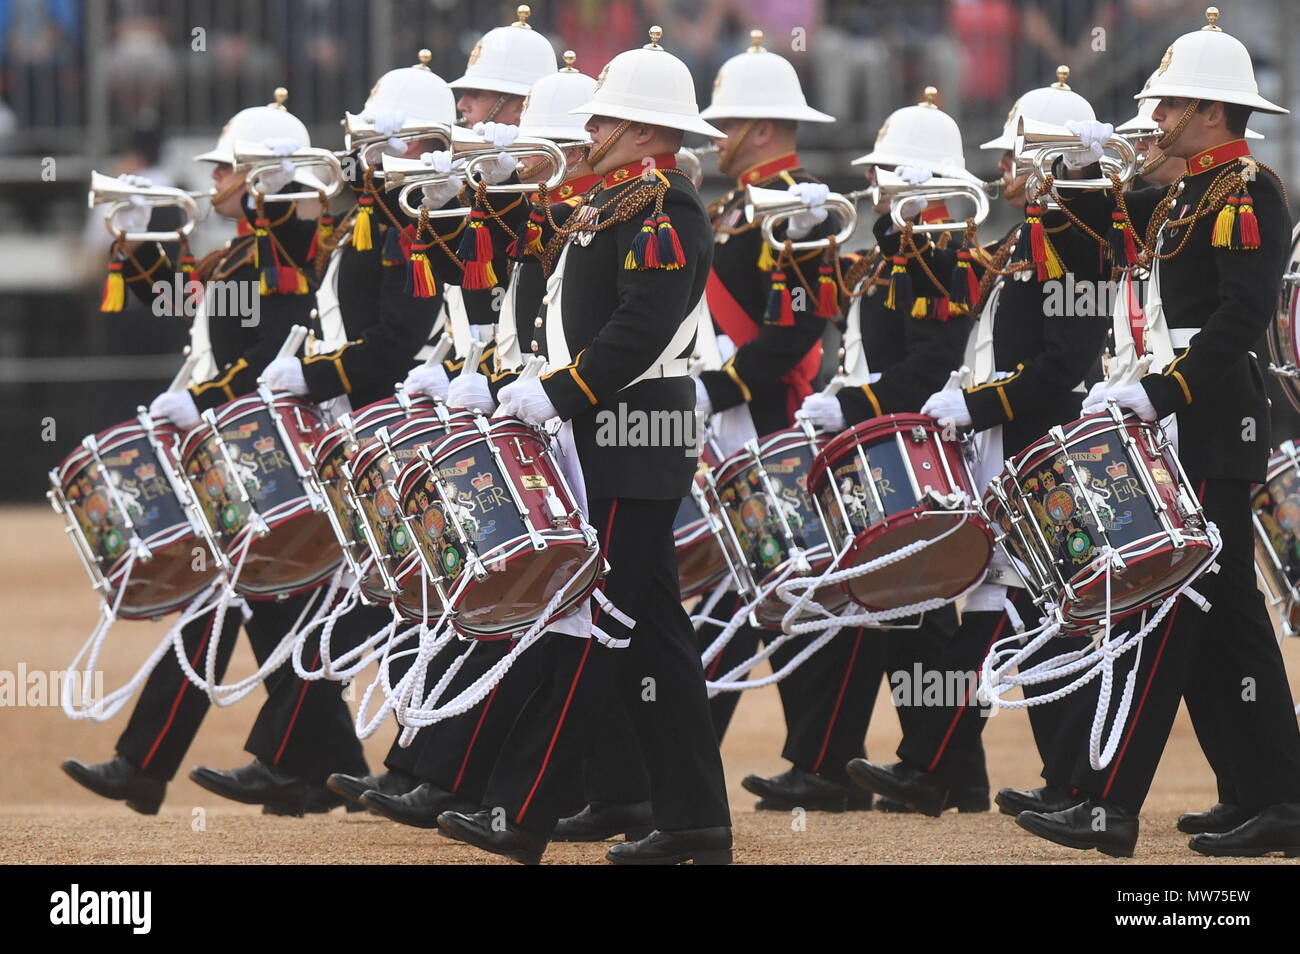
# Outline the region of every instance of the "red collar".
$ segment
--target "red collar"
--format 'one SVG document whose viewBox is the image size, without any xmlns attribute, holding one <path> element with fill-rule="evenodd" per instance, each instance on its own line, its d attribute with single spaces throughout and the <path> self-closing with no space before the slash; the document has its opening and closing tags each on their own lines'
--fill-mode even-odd
<svg viewBox="0 0 1300 954">
<path fill-rule="evenodd" d="M 241 237 L 252 234 L 253 230 L 252 224 L 245 218 L 241 218 L 236 221 L 236 233 L 237 237 Z"/>
<path fill-rule="evenodd" d="M 938 202 L 923 209 L 920 216 L 922 223 L 946 222 L 951 221 L 951 216 L 945 202 Z"/>
<path fill-rule="evenodd" d="M 625 183 L 642 175 L 649 169 L 669 169 L 676 168 L 677 164 L 675 154 L 662 154 L 646 158 L 652 160 L 648 163 L 641 159 L 636 160 L 605 174 L 602 181 L 602 188 L 608 189 Z"/>
<path fill-rule="evenodd" d="M 801 167 L 801 162 L 796 152 L 788 154 L 754 165 L 740 174 L 737 178 L 737 188 L 743 188 L 749 184 L 756 184 L 771 178 L 782 172 Z"/>
<path fill-rule="evenodd" d="M 1194 176 L 1217 168 L 1225 164 L 1250 154 L 1250 148 L 1248 142 L 1243 138 L 1227 142 L 1201 152 L 1187 160 L 1188 174 Z"/>
<path fill-rule="evenodd" d="M 571 197 L 583 195 L 597 183 L 601 180 L 601 175 L 594 173 L 569 178 L 551 194 L 554 198 L 562 201 Z"/>
</svg>

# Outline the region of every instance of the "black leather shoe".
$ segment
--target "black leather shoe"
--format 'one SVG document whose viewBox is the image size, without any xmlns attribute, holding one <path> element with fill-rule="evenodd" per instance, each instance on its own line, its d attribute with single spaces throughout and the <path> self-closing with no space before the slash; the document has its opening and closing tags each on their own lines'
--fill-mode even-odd
<svg viewBox="0 0 1300 954">
<path fill-rule="evenodd" d="M 743 788 L 760 797 L 763 810 L 791 810 L 798 807 L 813 811 L 844 812 L 847 807 L 848 787 L 810 772 L 792 766 L 787 772 L 767 777 L 754 774 L 746 776 L 741 783 Z"/>
<path fill-rule="evenodd" d="M 978 813 L 990 811 L 990 800 L 987 788 L 952 788 L 949 793 L 944 805 L 944 811 L 955 809 L 960 813 Z M 915 810 L 898 801 L 882 797 L 877 800 L 876 805 L 878 810 L 889 813 L 915 813 Z"/>
<path fill-rule="evenodd" d="M 437 820 L 439 830 L 448 836 L 494 854 L 502 855 L 527 865 L 535 865 L 539 863 L 549 842 L 547 838 L 529 833 L 507 822 L 504 830 L 495 830 L 491 812 L 484 810 L 472 813 L 449 811 L 441 813 Z"/>
<path fill-rule="evenodd" d="M 363 812 L 367 809 L 361 804 L 348 801 L 338 794 L 322 785 L 309 785 L 306 799 L 301 811 L 296 811 L 296 806 L 277 803 L 263 804 L 262 809 L 263 815 L 300 817 L 304 814 L 327 814 L 337 807 L 344 806 L 347 814 Z"/>
<path fill-rule="evenodd" d="M 369 790 L 362 795 L 360 804 L 376 814 L 405 825 L 426 829 L 438 829 L 438 816 L 444 812 L 473 813 L 478 807 L 426 781 L 401 794 L 387 794 L 378 790 Z"/>
<path fill-rule="evenodd" d="M 1087 800 L 1070 808 L 1052 813 L 1025 811 L 1016 817 L 1016 823 L 1026 830 L 1042 838 L 1067 847 L 1083 850 L 1095 849 L 1112 857 L 1133 857 L 1139 830 L 1138 816 L 1115 806 L 1106 806 Z"/>
<path fill-rule="evenodd" d="M 362 795 L 369 791 L 376 791 L 388 795 L 400 795 L 410 791 L 419 784 L 418 780 L 403 773 L 389 770 L 377 775 L 354 776 L 343 773 L 332 773 L 325 782 L 325 786 L 351 803 L 360 803 Z"/>
<path fill-rule="evenodd" d="M 242 803 L 274 806 L 277 814 L 300 816 L 305 812 L 309 793 L 309 784 L 255 758 L 250 764 L 231 770 L 216 770 L 199 766 L 190 771 L 190 778 L 198 785 L 220 796 Z"/>
<path fill-rule="evenodd" d="M 607 803 L 593 802 L 574 815 L 558 820 L 550 839 L 559 842 L 589 842 L 602 841 L 622 835 L 629 841 L 637 841 L 647 836 L 654 828 L 651 803 L 645 801 L 634 803 Z"/>
<path fill-rule="evenodd" d="M 1232 830 L 1250 819 L 1250 813 L 1234 805 L 1219 802 L 1207 811 L 1182 813 L 1178 818 L 1177 827 L 1179 831 L 1193 835 L 1205 833 L 1224 833 Z"/>
<path fill-rule="evenodd" d="M 621 865 L 677 865 L 689 861 L 698 865 L 726 865 L 732 863 L 732 833 L 730 827 L 715 827 L 669 832 L 655 830 L 643 839 L 615 844 L 606 853 L 607 861 Z"/>
<path fill-rule="evenodd" d="M 1221 833 L 1203 833 L 1194 835 L 1189 841 L 1189 848 L 1202 854 L 1225 857 L 1258 857 L 1279 851 L 1287 858 L 1300 857 L 1300 803 L 1286 803 L 1271 806 L 1229 831 Z"/>
<path fill-rule="evenodd" d="M 63 771 L 78 783 L 96 794 L 109 799 L 125 801 L 128 807 L 139 813 L 149 815 L 157 814 L 165 794 L 167 782 L 145 776 L 126 759 L 119 755 L 106 762 L 86 764 L 74 759 L 67 759 L 62 764 Z"/>
<path fill-rule="evenodd" d="M 846 765 L 846 770 L 851 779 L 862 787 L 884 797 L 901 803 L 921 813 L 938 818 L 945 808 L 949 794 L 949 787 L 932 774 L 914 768 L 901 762 L 883 766 L 874 764 L 864 759 L 853 759 Z"/>
<path fill-rule="evenodd" d="M 1002 813 L 1016 818 L 1023 812 L 1027 811 L 1046 814 L 1062 811 L 1075 806 L 1085 800 L 1080 796 L 1072 795 L 1048 784 L 1039 788 L 1027 790 L 1019 790 L 1008 788 L 1000 789 L 994 800 Z"/>
</svg>

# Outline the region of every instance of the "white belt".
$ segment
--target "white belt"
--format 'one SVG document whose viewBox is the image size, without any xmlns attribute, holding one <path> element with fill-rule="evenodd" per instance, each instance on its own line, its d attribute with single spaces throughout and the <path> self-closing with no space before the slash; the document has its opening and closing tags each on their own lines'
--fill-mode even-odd
<svg viewBox="0 0 1300 954">
<path fill-rule="evenodd" d="M 674 358 L 667 361 L 658 363 L 641 375 L 638 380 L 662 378 L 684 377 L 689 375 L 689 358 Z"/>
<path fill-rule="evenodd" d="M 1192 339 L 1198 334 L 1201 329 L 1195 328 L 1171 328 L 1168 333 L 1172 347 L 1176 349 L 1181 349 L 1189 347 Z"/>
</svg>

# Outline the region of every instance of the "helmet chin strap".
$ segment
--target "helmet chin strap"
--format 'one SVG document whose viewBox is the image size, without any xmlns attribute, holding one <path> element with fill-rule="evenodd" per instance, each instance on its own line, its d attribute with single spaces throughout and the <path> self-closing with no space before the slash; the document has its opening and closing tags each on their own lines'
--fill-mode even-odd
<svg viewBox="0 0 1300 954">
<path fill-rule="evenodd" d="M 238 193 L 240 189 L 244 188 L 246 184 L 245 180 L 236 176 L 232 178 L 231 183 L 224 189 L 211 196 L 209 200 L 211 206 L 215 208 L 215 206 L 226 201 Z"/>
<path fill-rule="evenodd" d="M 734 157 L 738 155 L 740 147 L 755 125 L 757 120 L 747 118 L 736 135 L 727 137 L 730 141 L 730 147 L 728 151 L 728 159 L 724 162 L 719 160 L 719 171 L 724 175 L 733 175 Z"/>
<path fill-rule="evenodd" d="M 484 118 L 483 122 L 492 122 L 504 106 L 509 98 L 509 94 L 501 93 Z"/>
<path fill-rule="evenodd" d="M 1172 130 L 1162 135 L 1156 142 L 1156 146 L 1166 153 L 1183 131 L 1193 115 L 1197 110 L 1201 101 L 1200 99 L 1194 99 L 1190 101 Z"/>
<path fill-rule="evenodd" d="M 612 147 L 630 127 L 633 121 L 624 119 L 603 142 L 589 150 L 587 160 L 589 165 L 593 167 L 605 156 Z"/>
</svg>

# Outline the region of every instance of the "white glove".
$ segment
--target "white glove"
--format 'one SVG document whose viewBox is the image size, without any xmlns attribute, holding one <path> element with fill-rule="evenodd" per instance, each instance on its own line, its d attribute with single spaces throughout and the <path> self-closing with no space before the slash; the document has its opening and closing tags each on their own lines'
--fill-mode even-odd
<svg viewBox="0 0 1300 954">
<path fill-rule="evenodd" d="M 924 168 L 912 166 L 901 165 L 896 167 L 895 171 L 897 175 L 910 185 L 919 185 L 931 179 L 933 174 L 930 170 Z"/>
<path fill-rule="evenodd" d="M 509 384 L 500 391 L 500 405 L 494 417 L 514 416 L 530 424 L 539 425 L 553 418 L 559 417 L 559 413 L 548 397 L 539 378 L 531 378 Z"/>
<path fill-rule="evenodd" d="M 269 387 L 275 390 L 284 390 L 300 397 L 309 393 L 301 361 L 295 357 L 289 356 L 274 359 L 263 371 L 261 377 Z"/>
<path fill-rule="evenodd" d="M 814 392 L 805 397 L 797 416 L 808 418 L 818 427 L 826 431 L 835 432 L 841 431 L 847 426 L 838 397 L 818 392 Z"/>
<path fill-rule="evenodd" d="M 404 389 L 407 393 L 424 394 L 428 396 L 445 400 L 448 394 L 449 386 L 449 380 L 445 370 L 440 364 L 418 366 L 409 372 L 403 384 Z"/>
<path fill-rule="evenodd" d="M 1101 379 L 1091 387 L 1082 404 L 1082 414 L 1090 414 L 1104 409 L 1106 397 L 1110 384 L 1106 379 Z"/>
<path fill-rule="evenodd" d="M 460 193 L 464 185 L 463 177 L 459 175 L 451 175 L 445 181 L 423 186 L 424 206 L 433 209 L 442 208 Z M 452 161 L 450 151 L 436 151 L 422 154 L 421 159 L 425 165 L 440 173 L 446 174 L 463 169 L 464 161 Z"/>
<path fill-rule="evenodd" d="M 1077 170 L 1084 168 L 1100 160 L 1104 151 L 1104 144 L 1114 133 L 1113 125 L 1093 120 L 1077 121 L 1070 120 L 1065 123 L 1066 129 L 1079 137 L 1083 145 L 1082 149 L 1069 151 L 1062 155 L 1063 160 L 1068 168 Z"/>
<path fill-rule="evenodd" d="M 694 379 L 696 394 L 696 405 L 695 409 L 696 413 L 707 416 L 713 413 L 711 400 L 706 387 L 701 379 L 697 377 Z"/>
<path fill-rule="evenodd" d="M 143 197 L 132 195 L 129 200 L 129 205 L 114 213 L 111 224 L 115 232 L 141 232 L 147 229 L 153 211 Z M 149 178 L 126 174 L 118 176 L 118 180 L 130 187 L 149 188 L 153 185 Z"/>
<path fill-rule="evenodd" d="M 518 160 L 510 154 L 503 151 L 497 155 L 495 162 L 488 166 L 483 175 L 484 181 L 491 185 L 496 185 L 506 182 L 518 169 Z"/>
<path fill-rule="evenodd" d="M 519 126 L 510 124 L 493 122 L 481 123 L 475 123 L 472 131 L 477 136 L 489 142 L 498 149 L 504 150 L 515 142 L 519 134 Z"/>
<path fill-rule="evenodd" d="M 200 415 L 193 398 L 188 389 L 183 389 L 178 391 L 167 391 L 160 394 L 150 403 L 149 411 L 152 416 L 169 420 L 178 427 L 189 430 L 200 422 Z"/>
<path fill-rule="evenodd" d="M 1132 383 L 1115 386 L 1106 390 L 1103 402 L 1093 409 L 1098 410 L 1104 409 L 1106 403 L 1112 400 L 1119 406 L 1135 412 L 1143 421 L 1154 422 L 1159 418 L 1144 388 L 1140 383 Z M 1084 412 L 1091 413 L 1085 403 Z"/>
<path fill-rule="evenodd" d="M 965 427 L 971 425 L 972 420 L 963 391 L 955 388 L 951 389 L 946 388 L 931 395 L 921 409 L 921 413 L 935 418 L 941 427 Z"/>
<path fill-rule="evenodd" d="M 407 143 L 397 137 L 407 118 L 405 113 L 400 111 L 377 111 L 373 113 L 362 113 L 363 117 L 369 120 L 374 127 L 376 132 L 389 138 L 384 151 L 395 156 L 402 156 L 406 151 Z"/>
<path fill-rule="evenodd" d="M 795 240 L 803 239 L 812 228 L 826 220 L 828 213 L 824 206 L 825 201 L 829 194 L 829 187 L 822 183 L 797 183 L 790 186 L 788 190 L 789 194 L 804 204 L 807 208 L 791 215 L 787 223 L 787 236 Z"/>
<path fill-rule="evenodd" d="M 496 409 L 496 403 L 492 397 L 486 376 L 477 371 L 463 372 L 451 382 L 446 394 L 446 403 L 453 408 L 462 408 L 478 410 L 490 414 Z"/>
<path fill-rule="evenodd" d="M 276 155 L 283 157 L 278 168 L 270 171 L 260 177 L 261 188 L 268 194 L 276 194 L 294 180 L 296 169 L 287 156 L 301 149 L 301 144 L 295 139 L 274 137 L 263 140 L 263 145 Z"/>
</svg>

